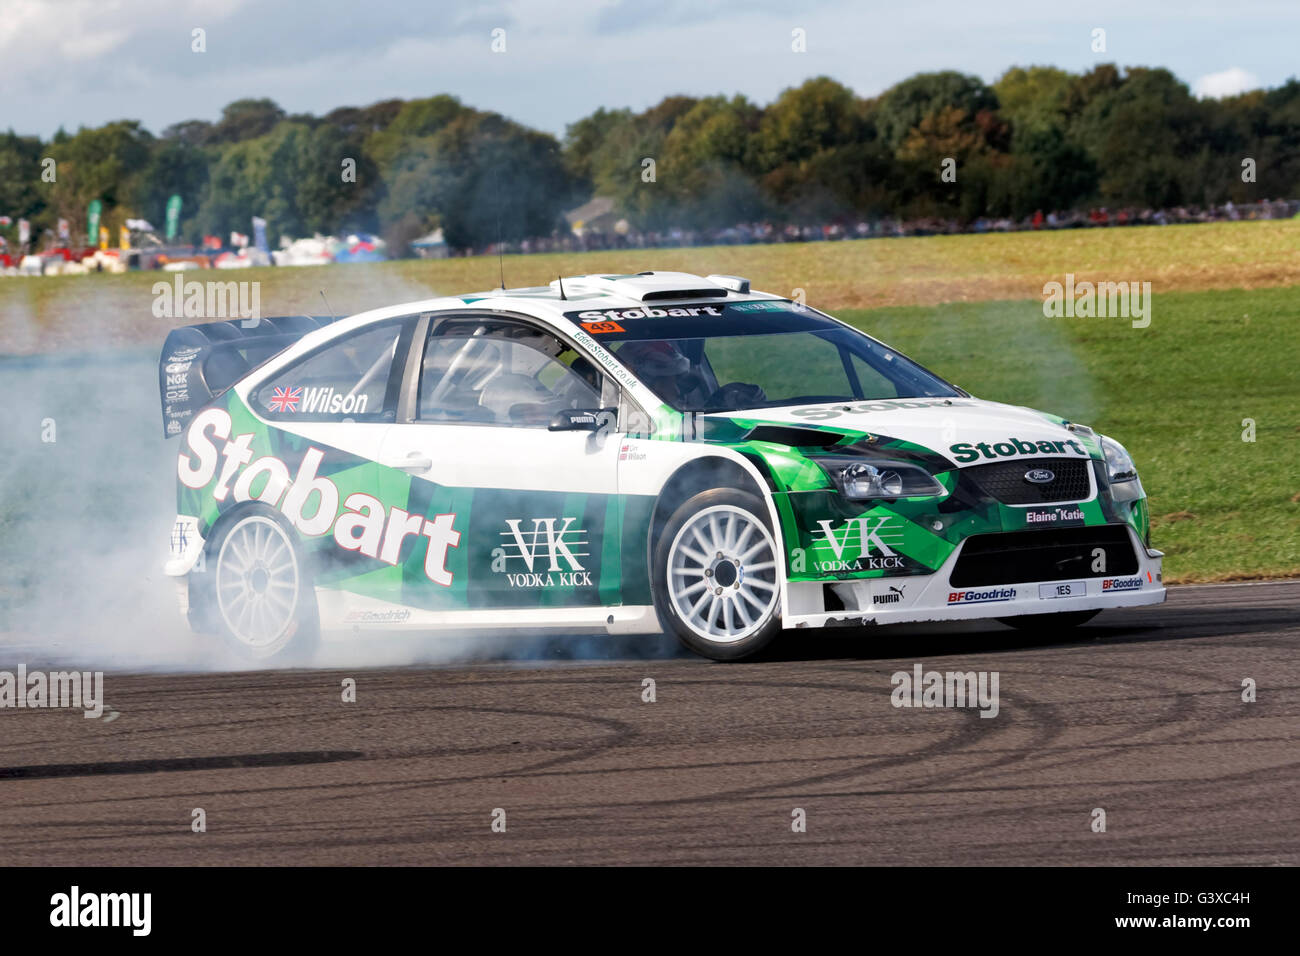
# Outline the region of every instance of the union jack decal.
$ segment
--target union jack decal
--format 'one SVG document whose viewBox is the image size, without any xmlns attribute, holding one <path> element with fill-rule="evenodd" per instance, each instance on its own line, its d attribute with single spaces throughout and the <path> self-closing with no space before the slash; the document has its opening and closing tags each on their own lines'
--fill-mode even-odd
<svg viewBox="0 0 1300 956">
<path fill-rule="evenodd" d="M 302 387 L 276 387 L 268 404 L 268 410 L 275 412 L 296 412 L 301 399 Z"/>
</svg>

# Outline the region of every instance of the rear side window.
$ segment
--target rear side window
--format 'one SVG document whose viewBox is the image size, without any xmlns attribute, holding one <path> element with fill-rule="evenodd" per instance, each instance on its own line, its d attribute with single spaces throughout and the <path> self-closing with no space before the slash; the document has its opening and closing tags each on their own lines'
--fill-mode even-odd
<svg viewBox="0 0 1300 956">
<path fill-rule="evenodd" d="M 404 349 L 409 322 L 394 322 L 357 332 L 330 344 L 283 369 L 259 386 L 252 397 L 256 412 L 271 419 L 306 421 L 370 421 L 387 422 L 394 421 L 399 384 L 394 375 L 397 358 Z"/>
</svg>

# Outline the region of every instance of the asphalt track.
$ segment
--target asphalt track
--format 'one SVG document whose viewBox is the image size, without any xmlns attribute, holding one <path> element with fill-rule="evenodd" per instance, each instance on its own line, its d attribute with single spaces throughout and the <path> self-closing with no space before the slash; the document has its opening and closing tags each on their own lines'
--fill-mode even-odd
<svg viewBox="0 0 1300 956">
<path fill-rule="evenodd" d="M 333 671 L 107 676 L 111 720 L 86 720 L 79 711 L 5 710 L 0 717 L 0 861 L 3 865 L 404 864 L 1296 864 L 1300 859 L 1300 581 L 1250 585 L 1177 588 L 1163 607 L 1109 612 L 1068 638 L 1040 644 L 995 625 L 934 632 L 799 634 L 788 637 L 778 658 L 732 666 L 689 659 Z M 988 670 L 1000 674 L 1000 712 L 987 720 L 974 710 L 894 708 L 890 675 L 920 662 L 928 670 Z M 340 701 L 344 677 L 357 680 L 357 702 Z M 191 832 L 193 808 L 206 811 L 207 832 Z M 1257 702 L 1240 699 L 1245 677 L 1257 682 Z M 794 808 L 806 811 L 806 833 L 791 832 Z M 1092 832 L 1093 808 L 1106 812 L 1106 832 Z M 642 702 L 644 678 L 655 680 L 656 702 Z M 495 808 L 505 810 L 505 833 L 491 830 Z"/>
</svg>

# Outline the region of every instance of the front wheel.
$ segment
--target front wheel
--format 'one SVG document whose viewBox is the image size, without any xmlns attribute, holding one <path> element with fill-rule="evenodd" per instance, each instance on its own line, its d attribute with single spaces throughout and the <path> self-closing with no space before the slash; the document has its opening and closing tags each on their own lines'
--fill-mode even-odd
<svg viewBox="0 0 1300 956">
<path fill-rule="evenodd" d="M 262 661 L 305 653 L 314 643 L 318 626 L 314 587 L 291 530 L 270 509 L 251 508 L 227 525 L 211 544 L 213 570 L 210 597 L 216 625 L 228 642 L 242 657 Z"/>
<path fill-rule="evenodd" d="M 756 653 L 773 639 L 780 630 L 779 596 L 776 547 L 763 501 L 750 493 L 729 489 L 715 489 L 695 495 L 675 509 L 656 544 L 653 563 L 654 598 L 662 622 L 687 648 L 714 660 L 736 660 Z"/>
</svg>

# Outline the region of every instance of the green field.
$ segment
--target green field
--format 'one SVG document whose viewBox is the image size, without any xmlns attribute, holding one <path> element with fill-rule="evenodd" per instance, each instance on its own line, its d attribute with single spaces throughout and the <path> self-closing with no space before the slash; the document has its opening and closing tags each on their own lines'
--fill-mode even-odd
<svg viewBox="0 0 1300 956">
<path fill-rule="evenodd" d="M 1078 280 L 1147 281 L 1157 293 L 1234 288 L 1251 289 L 1300 284 L 1300 219 L 1158 227 L 1136 227 L 701 248 L 506 256 L 503 265 L 509 287 L 547 284 L 559 274 L 636 272 L 648 269 L 743 275 L 751 278 L 754 288 L 790 295 L 801 288 L 809 304 L 828 310 L 1040 298 L 1044 284 L 1072 272 Z M 0 279 L 0 353 L 21 354 L 71 349 L 160 344 L 167 328 L 197 320 L 153 318 L 153 283 L 173 280 L 169 273 Z M 342 315 L 403 301 L 491 289 L 500 283 L 495 256 L 428 261 L 412 260 L 315 268 L 275 268 L 192 272 L 187 279 L 259 282 L 262 316 L 324 312 L 323 290 L 333 311 Z"/>
<path fill-rule="evenodd" d="M 510 286 L 544 284 L 556 274 L 667 269 L 747 275 L 757 288 L 784 293 L 803 288 L 809 303 L 847 318 L 982 398 L 1031 405 L 1093 426 L 1123 442 L 1136 458 L 1153 507 L 1153 543 L 1168 553 L 1166 569 L 1172 581 L 1223 580 L 1300 575 L 1300 221 L 1286 221 L 672 250 L 505 257 L 505 275 Z M 0 280 L 0 355 L 129 347 L 157 349 L 168 328 L 196 320 L 153 318 L 151 285 L 166 275 L 139 274 Z M 496 259 L 476 258 L 310 268 L 191 273 L 191 278 L 261 282 L 262 315 L 323 311 L 322 288 L 335 312 L 346 313 L 423 297 L 491 288 L 497 281 Z M 1151 281 L 1154 301 L 1150 327 L 1134 330 L 1126 319 L 1045 319 L 1040 305 L 1043 284 L 1068 272 L 1082 280 Z M 1255 442 L 1242 442 L 1243 419 L 1255 420 Z"/>
</svg>

